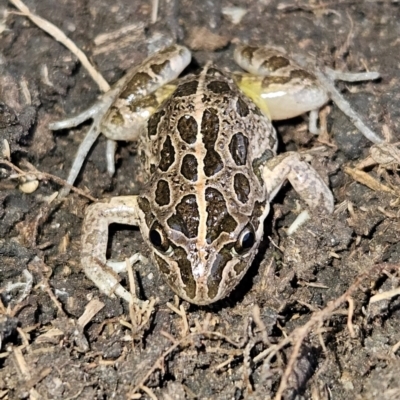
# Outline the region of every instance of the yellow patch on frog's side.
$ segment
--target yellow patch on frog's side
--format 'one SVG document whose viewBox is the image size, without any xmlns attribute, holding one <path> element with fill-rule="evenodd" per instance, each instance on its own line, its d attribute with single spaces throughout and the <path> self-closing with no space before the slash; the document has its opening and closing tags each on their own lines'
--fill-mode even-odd
<svg viewBox="0 0 400 400">
<path fill-rule="evenodd" d="M 241 91 L 256 104 L 265 115 L 269 118 L 271 118 L 271 114 L 265 101 L 263 100 L 262 95 L 265 91 L 265 89 L 262 84 L 262 79 L 255 80 L 253 76 L 248 76 L 244 75 L 237 79 L 236 78 L 236 82 Z"/>
</svg>

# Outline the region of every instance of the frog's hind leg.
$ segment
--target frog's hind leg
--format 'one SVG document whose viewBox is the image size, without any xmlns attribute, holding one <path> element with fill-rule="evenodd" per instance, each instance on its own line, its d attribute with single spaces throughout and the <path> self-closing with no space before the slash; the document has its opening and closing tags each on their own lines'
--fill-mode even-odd
<svg viewBox="0 0 400 400">
<path fill-rule="evenodd" d="M 106 154 L 107 166 L 108 171 L 111 175 L 115 172 L 114 159 L 116 144 L 111 141 L 124 140 L 133 141 L 138 139 L 148 118 L 173 90 L 175 86 L 168 83 L 176 79 L 191 60 L 190 50 L 182 46 L 174 45 L 146 59 L 142 64 L 129 70 L 125 76 L 118 81 L 115 87 L 101 97 L 93 106 L 76 116 L 50 125 L 50 129 L 55 130 L 74 127 L 92 117 L 93 123 L 79 149 L 68 177 L 67 182 L 72 186 L 90 149 L 101 132 L 108 138 Z M 61 198 L 69 193 L 69 189 L 65 188 L 60 192 Z"/>
<path fill-rule="evenodd" d="M 331 191 L 319 175 L 307 162 L 303 160 L 300 154 L 295 152 L 288 152 L 270 159 L 264 167 L 262 175 L 269 195 L 270 202 L 279 191 L 283 183 L 288 179 L 295 190 L 311 209 L 318 209 L 332 214 L 334 208 L 334 199 Z"/>
<path fill-rule="evenodd" d="M 145 124 L 147 120 L 155 111 L 158 106 L 174 91 L 176 86 L 171 83 L 160 88 L 150 95 L 129 106 L 136 111 L 125 114 L 127 115 L 120 115 L 120 108 L 110 106 L 117 101 L 119 91 L 115 89 L 111 90 L 105 94 L 90 108 L 75 116 L 67 119 L 50 124 L 49 129 L 54 130 L 73 128 L 91 118 L 92 124 L 85 136 L 79 147 L 67 179 L 67 183 L 72 185 L 75 181 L 90 150 L 102 132 L 107 138 L 106 155 L 107 171 L 111 177 L 115 172 L 115 154 L 118 140 L 133 141 L 138 140 L 141 131 L 145 128 Z M 70 189 L 66 187 L 60 191 L 60 197 L 64 197 L 69 194 Z"/>
<path fill-rule="evenodd" d="M 310 112 L 309 129 L 314 135 L 319 133 L 317 125 L 318 111 L 329 99 L 328 93 L 319 83 L 315 76 L 299 66 L 284 53 L 276 49 L 259 47 L 240 46 L 235 49 L 234 58 L 237 63 L 251 74 L 236 74 L 238 86 L 273 120 L 282 120 L 292 118 Z"/>
<path fill-rule="evenodd" d="M 318 134 L 319 130 L 317 122 L 319 109 L 331 99 L 350 119 L 354 124 L 367 138 L 375 143 L 379 143 L 383 141 L 367 127 L 353 110 L 348 102 L 344 100 L 334 85 L 336 80 L 348 82 L 358 82 L 378 79 L 381 75 L 376 72 L 346 72 L 336 71 L 326 67 L 321 71 L 303 58 L 296 58 L 296 62 L 286 56 L 284 52 L 276 49 L 264 47 L 238 46 L 235 50 L 234 59 L 244 70 L 252 74 L 236 74 L 238 86 L 273 120 L 288 119 L 309 112 L 309 131 L 314 134 Z M 308 70 L 311 66 L 312 73 Z"/>
</svg>

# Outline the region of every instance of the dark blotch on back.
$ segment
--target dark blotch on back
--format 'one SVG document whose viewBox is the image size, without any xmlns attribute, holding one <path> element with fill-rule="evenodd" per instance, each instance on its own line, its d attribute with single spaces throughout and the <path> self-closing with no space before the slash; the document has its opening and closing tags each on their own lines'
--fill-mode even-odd
<svg viewBox="0 0 400 400">
<path fill-rule="evenodd" d="M 205 174 L 209 177 L 217 173 L 223 168 L 223 164 L 221 156 L 214 149 L 216 141 L 218 137 L 219 129 L 219 118 L 215 109 L 209 108 L 204 111 L 202 119 L 201 127 L 201 131 L 203 139 L 204 144 L 207 152 L 204 158 L 204 170 Z"/>
<path fill-rule="evenodd" d="M 260 224 L 260 218 L 263 214 L 265 210 L 265 202 L 257 202 L 259 201 L 255 202 L 252 215 L 252 224 L 254 228 L 255 232 L 257 230 Z"/>
<path fill-rule="evenodd" d="M 175 260 L 178 264 L 182 280 L 185 285 L 184 289 L 188 297 L 192 299 L 196 296 L 196 283 L 193 276 L 192 271 L 191 264 L 184 249 L 180 247 L 176 247 L 174 251 Z"/>
<path fill-rule="evenodd" d="M 189 144 L 193 144 L 196 140 L 198 126 L 196 121 L 192 116 L 188 115 L 183 115 L 179 120 L 177 125 L 177 129 L 180 135 L 185 142 Z"/>
<path fill-rule="evenodd" d="M 203 136 L 203 140 L 204 144 L 207 149 L 214 148 L 216 140 L 217 140 L 219 131 L 219 120 L 216 109 L 209 108 L 204 111 L 202 119 L 201 128 L 201 132 Z"/>
<path fill-rule="evenodd" d="M 142 197 L 138 197 L 138 205 L 141 210 L 144 214 L 146 223 L 149 228 L 152 224 L 154 219 L 154 215 L 152 214 L 151 209 L 150 203 L 147 198 Z"/>
<path fill-rule="evenodd" d="M 208 294 L 209 298 L 214 298 L 218 293 L 219 288 L 222 277 L 223 272 L 226 265 L 232 258 L 231 250 L 234 245 L 231 243 L 226 245 L 220 250 L 215 259 L 211 268 L 211 272 L 207 280 Z"/>
<path fill-rule="evenodd" d="M 150 139 L 152 137 L 150 136 L 155 136 L 157 133 L 158 124 L 159 124 L 162 117 L 164 116 L 165 112 L 166 111 L 162 110 L 161 111 L 154 113 L 148 120 L 148 135 Z"/>
<path fill-rule="evenodd" d="M 183 157 L 181 167 L 181 172 L 184 177 L 189 180 L 194 182 L 197 181 L 198 177 L 198 164 L 197 160 L 195 156 L 191 154 L 188 154 Z"/>
<path fill-rule="evenodd" d="M 254 173 L 257 177 L 261 185 L 264 186 L 264 180 L 263 180 L 261 172 L 262 166 L 272 158 L 273 158 L 275 154 L 274 153 L 271 149 L 266 149 L 260 157 L 252 161 L 252 169 Z"/>
<path fill-rule="evenodd" d="M 213 188 L 207 188 L 205 192 L 205 197 L 207 204 L 206 208 L 207 214 L 207 230 L 206 239 L 207 243 L 212 243 L 216 239 L 217 239 L 222 232 L 230 233 L 234 231 L 237 227 L 237 223 L 233 217 L 229 213 L 223 195 L 217 190 Z"/>
<path fill-rule="evenodd" d="M 216 94 L 227 94 L 231 92 L 231 90 L 230 86 L 226 82 L 218 80 L 210 82 L 207 86 L 207 90 L 208 89 Z"/>
<path fill-rule="evenodd" d="M 248 201 L 248 197 L 250 193 L 250 184 L 248 180 L 243 174 L 239 173 L 234 176 L 234 190 L 239 201 L 244 204 Z"/>
<path fill-rule="evenodd" d="M 167 262 L 162 258 L 160 257 L 155 253 L 154 255 L 158 266 L 161 272 L 165 274 L 166 275 L 170 275 L 171 272 Z"/>
<path fill-rule="evenodd" d="M 198 85 L 198 81 L 196 80 L 191 80 L 191 81 L 180 84 L 177 88 L 173 94 L 173 97 L 183 97 L 192 95 L 196 93 Z"/>
<path fill-rule="evenodd" d="M 218 153 L 213 149 L 209 149 L 211 150 L 208 150 L 206 155 L 204 158 L 204 171 L 206 175 L 206 176 L 210 177 L 215 174 L 222 170 L 223 166 L 222 160 Z"/>
<path fill-rule="evenodd" d="M 266 60 L 262 63 L 262 67 L 263 67 L 271 71 L 275 71 L 281 68 L 283 68 L 289 65 L 290 63 L 288 59 L 282 56 L 273 56 Z"/>
<path fill-rule="evenodd" d="M 169 136 L 168 135 L 163 145 L 163 147 L 160 153 L 160 162 L 159 167 L 162 171 L 166 172 L 173 163 L 174 163 L 175 159 L 175 150 L 171 140 Z"/>
<path fill-rule="evenodd" d="M 233 159 L 236 164 L 237 165 L 241 166 L 246 164 L 247 157 L 247 153 L 249 141 L 248 138 L 241 133 L 239 132 L 233 136 L 229 145 L 229 149 Z"/>
<path fill-rule="evenodd" d="M 159 206 L 164 206 L 170 203 L 170 191 L 168 182 L 162 179 L 158 181 L 156 190 L 155 195 L 155 200 Z"/>
<path fill-rule="evenodd" d="M 170 228 L 182 233 L 189 239 L 196 237 L 198 233 L 199 221 L 199 213 L 195 195 L 188 195 L 183 197 L 180 203 L 176 207 L 176 213 L 169 218 L 167 222 Z"/>
<path fill-rule="evenodd" d="M 236 109 L 239 116 L 244 117 L 248 115 L 249 113 L 249 109 L 245 101 L 240 97 L 239 97 L 236 104 Z"/>
</svg>

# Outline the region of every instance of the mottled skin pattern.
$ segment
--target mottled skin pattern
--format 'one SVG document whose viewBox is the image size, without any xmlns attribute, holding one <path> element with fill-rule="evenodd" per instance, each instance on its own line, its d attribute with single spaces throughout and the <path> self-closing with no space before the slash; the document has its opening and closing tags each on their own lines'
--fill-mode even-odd
<svg viewBox="0 0 400 400">
<path fill-rule="evenodd" d="M 118 138 L 118 140 L 137 140 L 142 129 L 148 118 L 157 108 L 160 104 L 175 88 L 168 87 L 167 83 L 178 76 L 180 71 L 190 62 L 190 54 L 188 50 L 181 46 L 173 46 L 167 49 L 167 57 L 163 57 L 165 53 L 160 52 L 156 61 L 153 57 L 145 60 L 142 64 L 128 72 L 127 77 L 121 78 L 125 81 L 121 88 L 119 94 L 107 111 L 102 120 L 100 126 L 102 133 L 109 138 Z"/>
<path fill-rule="evenodd" d="M 263 223 L 269 211 L 269 203 L 287 179 L 310 207 L 333 212 L 333 196 L 321 177 L 296 153 L 292 152 L 276 156 L 277 138 L 269 116 L 269 104 L 262 96 L 264 92 L 265 76 L 247 80 L 238 75 L 234 79 L 208 64 L 199 74 L 185 77 L 165 90 L 165 83 L 175 78 L 188 62 L 188 50 L 179 46 L 174 46 L 161 54 L 145 61 L 125 83 L 100 124 L 109 139 L 130 138 L 140 140 L 139 152 L 144 168 L 149 174 L 147 184 L 138 196 L 115 197 L 88 207 L 83 227 L 81 261 L 86 274 L 101 290 L 111 296 L 117 295 L 129 301 L 133 298 L 119 283 L 118 273 L 125 268 L 106 260 L 108 225 L 118 223 L 137 225 L 151 250 L 152 259 L 172 289 L 180 296 L 190 302 L 202 305 L 212 303 L 228 295 L 245 274 L 257 252 L 263 233 Z M 298 101 L 298 91 L 293 89 L 286 76 L 287 90 L 279 86 L 279 96 L 294 104 Z M 286 75 L 288 63 L 274 52 L 271 60 L 262 64 L 276 71 L 281 67 Z M 138 131 L 134 132 L 130 112 L 143 111 Z M 133 101 L 128 88 L 140 94 L 140 82 L 145 86 L 145 95 Z M 157 110 L 153 110 L 155 98 L 166 99 Z M 248 55 L 246 61 L 249 65 L 258 58 Z M 315 107 L 315 96 L 311 95 L 311 110 Z M 164 74 L 159 80 L 156 71 Z M 272 102 L 273 113 L 278 111 Z M 313 94 L 316 85 L 310 85 Z M 142 106 L 148 101 L 151 107 Z M 145 118 L 146 111 L 151 117 Z"/>
<path fill-rule="evenodd" d="M 147 220 L 146 227 L 142 229 L 143 236 L 152 248 L 148 232 L 156 225 L 164 240 L 169 243 L 164 247 L 174 249 L 170 254 L 162 249 L 155 249 L 155 261 L 166 276 L 169 284 L 182 298 L 199 303 L 208 303 L 226 296 L 242 277 L 253 259 L 262 236 L 262 225 L 259 220 L 260 216 L 254 217 L 253 211 L 258 203 L 259 212 L 264 218 L 268 212 L 268 195 L 263 181 L 258 179 L 252 165 L 254 160 L 260 158 L 266 149 L 276 150 L 276 136 L 270 121 L 260 111 L 257 106 L 243 95 L 231 78 L 225 76 L 212 65 L 201 71 L 200 75 L 187 77 L 182 80 L 174 93 L 150 119 L 148 133 L 141 143 L 141 151 L 145 154 L 146 170 L 154 172 L 140 195 L 139 204 L 151 205 L 152 217 Z M 255 244 L 249 249 L 233 257 L 230 250 L 222 257 L 221 250 L 233 248 L 245 228 L 255 235 Z M 192 270 L 185 274 L 181 274 L 188 259 Z M 242 262 L 246 264 L 247 268 L 234 269 Z M 258 175 L 262 166 L 257 165 Z"/>
</svg>

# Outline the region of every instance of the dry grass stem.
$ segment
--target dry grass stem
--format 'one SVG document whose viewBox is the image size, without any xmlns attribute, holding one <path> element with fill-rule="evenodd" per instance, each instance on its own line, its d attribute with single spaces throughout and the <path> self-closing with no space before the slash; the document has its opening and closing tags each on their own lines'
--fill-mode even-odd
<svg viewBox="0 0 400 400">
<path fill-rule="evenodd" d="M 381 191 L 395 195 L 400 196 L 400 189 L 392 189 L 387 186 L 382 184 L 373 178 L 365 172 L 357 169 L 353 169 L 349 167 L 344 167 L 344 172 L 350 176 L 356 181 L 364 185 L 377 192 Z"/>
<path fill-rule="evenodd" d="M 212 369 L 214 372 L 218 371 L 222 369 L 226 366 L 230 364 L 231 362 L 235 360 L 235 357 L 233 356 L 229 356 L 229 358 L 223 362 L 219 364 Z"/>
<path fill-rule="evenodd" d="M 397 288 L 392 290 L 376 294 L 370 298 L 369 304 L 371 304 L 379 301 L 386 300 L 390 299 L 396 296 L 400 295 L 400 288 Z"/>
<path fill-rule="evenodd" d="M 153 400 L 158 400 L 158 399 L 155 394 L 154 394 L 150 388 L 144 385 L 140 385 L 140 389 L 144 392 Z"/>
<path fill-rule="evenodd" d="M 180 304 L 179 309 L 174 305 L 168 302 L 166 304 L 169 309 L 174 312 L 181 317 L 183 324 L 183 330 L 182 335 L 185 336 L 189 333 L 189 326 L 187 317 L 186 312 L 182 304 L 181 306 Z"/>
<path fill-rule="evenodd" d="M 151 19 L 151 23 L 153 24 L 157 21 L 158 15 L 159 4 L 159 0 L 152 0 L 152 4 Z"/>
<path fill-rule="evenodd" d="M 104 303 L 102 303 L 99 299 L 95 298 L 94 297 L 86 306 L 84 312 L 80 317 L 77 322 L 78 326 L 82 329 L 86 326 L 99 311 L 104 307 Z"/>
<path fill-rule="evenodd" d="M 354 303 L 353 299 L 349 296 L 346 300 L 347 300 L 349 307 L 348 311 L 347 326 L 348 329 L 351 337 L 354 338 L 356 337 L 352 322 L 354 311 Z"/>
<path fill-rule="evenodd" d="M 26 5 L 20 0 L 9 0 L 18 10 L 40 28 L 51 36 L 56 40 L 61 43 L 75 55 L 89 73 L 92 78 L 97 84 L 102 92 L 107 92 L 110 88 L 110 86 L 100 73 L 94 67 L 89 61 L 85 54 L 76 46 L 74 42 L 70 39 L 57 27 L 48 21 L 32 13 Z"/>
</svg>

